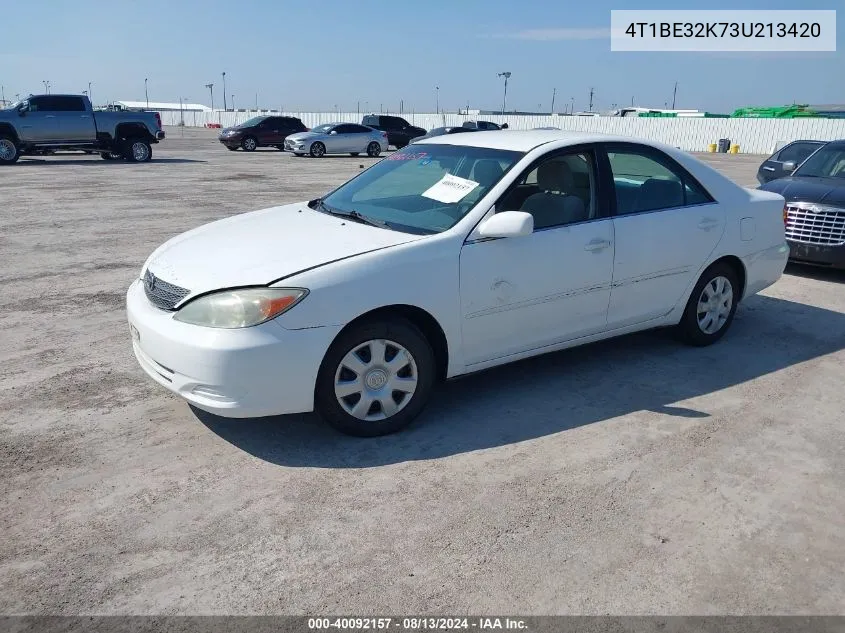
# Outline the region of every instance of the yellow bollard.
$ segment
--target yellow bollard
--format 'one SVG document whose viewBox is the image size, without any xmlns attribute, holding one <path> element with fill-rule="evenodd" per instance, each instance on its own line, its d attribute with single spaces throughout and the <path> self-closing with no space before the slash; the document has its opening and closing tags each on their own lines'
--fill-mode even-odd
<svg viewBox="0 0 845 633">
<path fill-rule="evenodd" d="M 738 144 L 734 144 L 730 146 L 729 153 L 734 154 L 740 153 L 739 152 L 740 148 Z"/>
<path fill-rule="evenodd" d="M 717 150 L 717 145 L 716 143 L 712 143 L 708 145 L 708 151 L 711 153 L 715 153 Z"/>
</svg>

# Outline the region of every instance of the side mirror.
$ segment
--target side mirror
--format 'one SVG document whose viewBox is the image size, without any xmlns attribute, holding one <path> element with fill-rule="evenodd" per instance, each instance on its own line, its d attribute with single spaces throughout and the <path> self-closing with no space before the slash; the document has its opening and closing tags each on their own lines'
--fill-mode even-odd
<svg viewBox="0 0 845 633">
<path fill-rule="evenodd" d="M 481 224 L 478 228 L 478 232 L 482 237 L 493 238 L 503 238 L 524 236 L 532 234 L 534 227 L 534 217 L 529 213 L 518 211 L 506 211 L 495 214 Z"/>
<path fill-rule="evenodd" d="M 782 166 L 783 166 L 784 171 L 791 172 L 795 170 L 797 166 L 795 162 L 793 161 L 785 161 Z"/>
<path fill-rule="evenodd" d="M 338 132 L 335 130 L 331 130 L 330 133 L 330 135 L 336 135 Z"/>
</svg>

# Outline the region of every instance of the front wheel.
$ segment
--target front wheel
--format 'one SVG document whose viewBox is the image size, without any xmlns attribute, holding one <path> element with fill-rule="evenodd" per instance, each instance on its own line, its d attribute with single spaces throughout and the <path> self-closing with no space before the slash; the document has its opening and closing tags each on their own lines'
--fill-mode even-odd
<svg viewBox="0 0 845 633">
<path fill-rule="evenodd" d="M 20 152 L 17 145 L 13 139 L 6 137 L 0 137 L 0 164 L 6 165 L 16 163 L 20 156 Z"/>
<path fill-rule="evenodd" d="M 310 156 L 317 158 L 325 156 L 326 150 L 325 145 L 319 141 L 312 144 L 310 148 Z"/>
<path fill-rule="evenodd" d="M 257 140 L 253 137 L 248 136 L 242 140 L 241 144 L 242 150 L 250 152 L 255 151 L 258 146 Z"/>
<path fill-rule="evenodd" d="M 710 267 L 703 273 L 690 296 L 683 316 L 678 326 L 678 330 L 685 342 L 697 346 L 705 346 L 716 342 L 724 335 L 732 323 L 740 296 L 740 288 L 737 275 L 733 268 L 724 262 L 718 262 Z"/>
<path fill-rule="evenodd" d="M 381 152 L 381 146 L 378 142 L 372 141 L 367 147 L 367 155 L 370 157 L 378 157 Z"/>
<path fill-rule="evenodd" d="M 147 162 L 151 160 L 152 154 L 152 149 L 150 143 L 143 139 L 135 138 L 126 141 L 122 155 L 127 161 L 134 162 Z"/>
<path fill-rule="evenodd" d="M 361 323 L 342 333 L 329 349 L 320 367 L 315 388 L 315 408 L 319 415 L 335 428 L 346 434 L 363 437 L 372 437 L 395 432 L 409 425 L 422 410 L 429 399 L 436 380 L 436 366 L 433 351 L 425 337 L 411 322 L 396 318 Z"/>
</svg>

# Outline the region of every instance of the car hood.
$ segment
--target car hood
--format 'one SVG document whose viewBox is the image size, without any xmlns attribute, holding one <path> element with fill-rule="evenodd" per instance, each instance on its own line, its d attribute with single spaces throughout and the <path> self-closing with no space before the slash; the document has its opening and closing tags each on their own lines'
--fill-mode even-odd
<svg viewBox="0 0 845 633">
<path fill-rule="evenodd" d="M 310 209 L 305 202 L 241 214 L 207 224 L 177 236 L 160 246 L 148 259 L 144 267 L 164 281 L 189 289 L 189 297 L 213 290 L 253 285 L 264 285 L 305 270 L 364 253 L 420 239 L 426 237 L 366 225 Z"/>
<path fill-rule="evenodd" d="M 771 181 L 761 186 L 760 189 L 777 193 L 783 196 L 787 202 L 795 202 L 799 201 L 821 203 L 833 206 L 845 207 L 845 180 L 838 178 L 820 178 L 792 176 Z"/>
<path fill-rule="evenodd" d="M 292 140 L 305 140 L 325 136 L 321 133 L 309 132 L 298 132 L 300 133 L 295 133 L 288 136 L 285 138 Z"/>
</svg>

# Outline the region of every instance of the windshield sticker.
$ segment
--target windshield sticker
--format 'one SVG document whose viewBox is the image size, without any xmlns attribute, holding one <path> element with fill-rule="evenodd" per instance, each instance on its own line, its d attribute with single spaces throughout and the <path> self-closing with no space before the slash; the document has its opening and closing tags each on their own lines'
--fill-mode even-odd
<svg viewBox="0 0 845 633">
<path fill-rule="evenodd" d="M 422 159 L 419 164 L 423 166 L 427 165 L 431 163 L 433 159 L 430 157 L 426 157 Z"/>
<path fill-rule="evenodd" d="M 386 157 L 385 161 L 386 160 L 410 160 L 423 159 L 428 156 L 427 152 L 409 153 L 400 152 L 396 152 Z"/>
<path fill-rule="evenodd" d="M 456 203 L 466 196 L 480 184 L 471 180 L 465 179 L 446 173 L 443 178 L 421 194 L 424 197 L 429 198 L 444 203 Z"/>
</svg>

